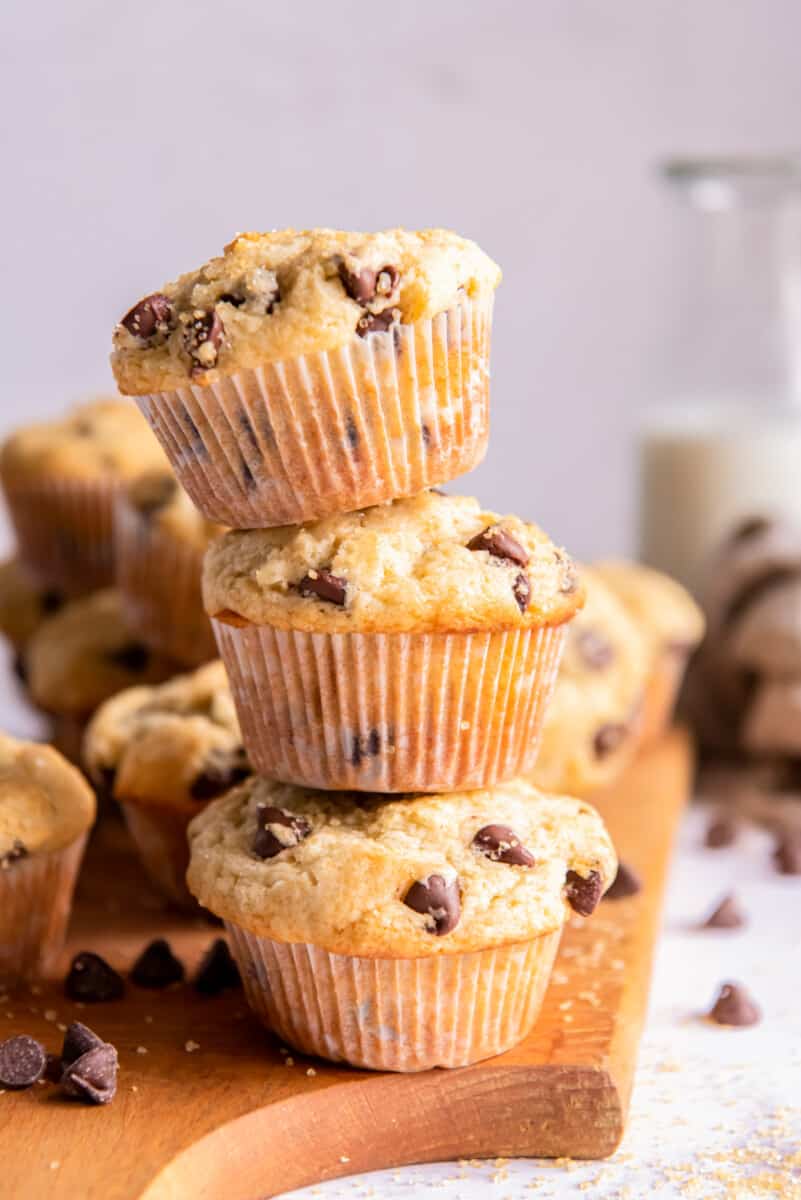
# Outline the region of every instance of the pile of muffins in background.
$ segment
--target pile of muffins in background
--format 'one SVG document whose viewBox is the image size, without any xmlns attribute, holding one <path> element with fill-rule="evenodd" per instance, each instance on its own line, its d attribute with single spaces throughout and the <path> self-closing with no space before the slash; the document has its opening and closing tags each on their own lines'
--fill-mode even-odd
<svg viewBox="0 0 801 1200">
<path fill-rule="evenodd" d="M 128 401 L 97 401 L 48 426 L 18 432 L 0 452 L 0 476 L 18 538 L 17 557 L 0 570 L 0 627 L 13 642 L 28 695 L 53 720 L 56 739 L 121 806 L 142 862 L 167 899 L 189 908 L 197 902 L 224 920 L 253 1011 L 287 1042 L 308 1053 L 372 1068 L 406 1070 L 461 1065 L 497 1053 L 522 1038 L 535 1021 L 567 914 L 590 915 L 616 875 L 615 854 L 599 816 L 581 797 L 613 779 L 641 743 L 668 722 L 685 661 L 702 635 L 702 618 L 689 597 L 668 579 L 629 564 L 601 564 L 582 572 L 535 526 L 435 489 L 480 462 L 487 444 L 490 324 L 498 269 L 474 244 L 444 231 L 363 235 L 322 231 L 240 236 L 208 265 L 138 302 L 116 328 L 112 364 L 121 392 L 135 396 L 158 440 Z M 25 895 L 27 908 L 59 910 L 48 936 L 8 925 L 0 902 L 0 976 L 47 968 L 58 948 L 93 807 L 89 789 L 74 769 L 50 751 L 68 785 L 37 817 L 26 817 L 24 798 L 0 807 L 0 897 Z M 33 749 L 8 741 L 14 795 L 23 795 Z M 64 860 L 46 890 L 38 867 Z"/>
</svg>

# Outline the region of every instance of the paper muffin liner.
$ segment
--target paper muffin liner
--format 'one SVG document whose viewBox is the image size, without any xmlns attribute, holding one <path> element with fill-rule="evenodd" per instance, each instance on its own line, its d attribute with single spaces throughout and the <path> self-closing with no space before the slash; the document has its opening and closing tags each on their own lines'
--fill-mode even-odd
<svg viewBox="0 0 801 1200">
<path fill-rule="evenodd" d="M 49 727 L 49 734 L 48 741 L 53 746 L 72 763 L 82 768 L 83 764 L 83 744 L 88 723 L 88 719 L 76 715 L 47 713 L 46 717 Z"/>
<path fill-rule="evenodd" d="M 137 398 L 185 490 L 207 519 L 236 528 L 265 527 L 302 522 L 414 494 L 467 472 L 483 458 L 488 438 L 490 333 L 493 297 L 490 293 L 418 322 L 360 338 L 334 350 L 301 356 L 240 372 L 207 386 L 190 386 Z"/>
<path fill-rule="evenodd" d="M 151 647 L 188 667 L 196 667 L 216 657 L 216 646 L 210 623 L 202 605 L 201 578 L 204 548 L 175 536 L 146 519 L 120 493 L 114 507 L 114 539 L 116 578 L 127 620 Z"/>
<path fill-rule="evenodd" d="M 186 830 L 192 815 L 166 805 L 143 804 L 133 801 L 119 800 L 127 828 L 142 864 L 149 878 L 159 892 L 174 905 L 188 911 L 198 912 L 198 905 L 187 888 L 185 877 L 189 862 L 189 851 Z"/>
<path fill-rule="evenodd" d="M 113 535 L 113 502 L 121 483 L 101 480 L 83 481 L 53 478 L 28 480 L 4 477 L 2 483 L 17 541 L 20 560 L 47 585 L 73 595 L 79 595 L 108 586 L 114 580 Z"/>
<path fill-rule="evenodd" d="M 76 882 L 88 835 L 83 834 L 63 849 L 20 859 L 0 871 L 0 983 L 10 986 L 21 980 L 51 973 L 62 950 Z"/>
<path fill-rule="evenodd" d="M 215 632 L 228 675 L 248 757 L 257 773 L 288 782 L 325 789 L 389 792 L 444 791 L 484 787 L 525 772 L 535 762 L 545 710 L 551 697 L 566 632 L 567 625 L 505 631 L 457 633 L 309 633 L 214 619 Z"/>
<path fill-rule="evenodd" d="M 640 736 L 642 742 L 649 742 L 658 738 L 670 726 L 679 692 L 690 655 L 689 649 L 670 647 L 662 651 L 657 657 L 651 671 L 645 691 Z"/>
<path fill-rule="evenodd" d="M 407 959 L 352 956 L 332 953 L 310 944 L 288 944 L 255 935 L 228 921 L 226 927 L 240 969 L 249 1005 L 262 1023 L 290 1045 L 304 1053 L 375 1070 L 414 1072 L 436 1067 L 457 1068 L 499 1054 L 522 1040 L 536 1024 L 560 939 L 561 929 L 521 943 L 466 953 Z"/>
</svg>

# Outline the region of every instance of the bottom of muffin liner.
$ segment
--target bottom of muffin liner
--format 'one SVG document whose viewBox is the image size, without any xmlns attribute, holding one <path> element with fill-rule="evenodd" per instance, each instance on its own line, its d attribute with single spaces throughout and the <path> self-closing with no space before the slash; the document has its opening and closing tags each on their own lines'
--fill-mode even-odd
<svg viewBox="0 0 801 1200">
<path fill-rule="evenodd" d="M 199 906 L 187 888 L 185 877 L 189 862 L 189 850 L 186 832 L 191 816 L 185 812 L 177 811 L 165 805 L 153 805 L 121 800 L 120 805 L 127 828 L 146 874 L 157 890 L 174 905 L 186 911 L 197 912 Z"/>
<path fill-rule="evenodd" d="M 11 985 L 22 980 L 48 974 L 52 971 L 62 950 L 71 909 L 74 889 L 88 836 L 83 834 L 63 849 L 22 858 L 0 871 L 0 983 Z"/>
<path fill-rule="evenodd" d="M 461 633 L 332 634 L 291 631 L 215 619 L 213 625 L 228 675 L 248 756 L 257 773 L 300 785 L 329 789 L 389 792 L 453 790 L 484 787 L 519 774 L 534 765 L 544 714 L 552 693 L 567 625 L 505 631 Z"/>
<path fill-rule="evenodd" d="M 53 479 L 32 481 L 3 477 L 2 484 L 16 536 L 19 558 L 46 586 L 59 589 L 71 595 L 80 595 L 111 585 L 114 578 L 113 542 L 113 503 L 120 483 L 98 480 L 90 481 Z"/>
<path fill-rule="evenodd" d="M 522 1040 L 536 1024 L 561 936 L 560 929 L 525 942 L 472 952 L 409 959 L 360 957 L 332 953 L 310 944 L 281 943 L 253 934 L 230 922 L 225 925 L 241 972 L 249 1005 L 261 1022 L 289 1045 L 304 1053 L 375 1070 L 414 1072 L 436 1067 L 457 1068 L 498 1054 Z"/>
</svg>

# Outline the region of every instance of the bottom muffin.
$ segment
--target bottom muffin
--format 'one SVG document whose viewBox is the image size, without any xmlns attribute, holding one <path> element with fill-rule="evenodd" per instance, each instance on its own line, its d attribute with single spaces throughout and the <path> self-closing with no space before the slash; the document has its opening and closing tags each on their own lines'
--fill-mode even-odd
<svg viewBox="0 0 801 1200">
<path fill-rule="evenodd" d="M 323 793 L 254 777 L 209 806 L 189 827 L 191 858 L 186 882 L 198 901 L 226 922 L 251 1007 L 265 1025 L 303 1052 L 372 1069 L 406 1071 L 462 1066 L 499 1053 L 522 1039 L 536 1022 L 564 922 L 570 910 L 589 916 L 616 874 L 616 856 L 597 812 L 582 801 L 546 795 L 521 780 L 486 790 L 388 799 L 371 793 Z"/>
</svg>

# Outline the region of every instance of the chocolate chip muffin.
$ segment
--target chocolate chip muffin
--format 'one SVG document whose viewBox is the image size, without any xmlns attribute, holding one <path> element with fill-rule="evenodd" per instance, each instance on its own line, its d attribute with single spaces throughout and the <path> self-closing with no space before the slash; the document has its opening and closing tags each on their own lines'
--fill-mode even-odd
<svg viewBox="0 0 801 1200">
<path fill-rule="evenodd" d="M 95 818 L 95 797 L 83 776 L 50 746 L 21 742 L 0 733 L 0 984 L 7 986 L 51 968 L 61 950 L 87 833 Z"/>
<path fill-rule="evenodd" d="M 18 556 L 46 585 L 78 595 L 109 584 L 113 579 L 112 513 L 113 497 L 126 480 L 164 461 L 161 450 L 135 406 L 122 400 L 100 399 L 77 406 L 59 420 L 25 427 L 12 434 L 0 448 L 0 478 L 18 540 Z"/>
<path fill-rule="evenodd" d="M 172 474 L 166 468 L 139 476 L 117 496 L 114 528 L 117 583 L 129 623 L 150 646 L 185 666 L 196 666 L 215 658 L 217 652 L 211 627 L 203 607 L 200 583 L 204 550 L 222 529 L 206 521 L 193 505 Z"/>
<path fill-rule="evenodd" d="M 112 366 L 121 391 L 137 396 L 188 494 L 210 520 L 243 529 L 306 521 L 411 494 L 470 470 L 484 455 L 487 438 L 490 328 L 493 296 L 501 271 L 475 244 L 445 230 L 352 233 L 320 229 L 239 234 L 217 258 L 139 301 L 115 328 Z"/>
<path fill-rule="evenodd" d="M 204 569 L 204 601 L 214 622 L 251 761 L 261 774 L 311 786 L 379 791 L 438 790 L 486 786 L 531 766 L 568 623 L 584 599 L 572 561 L 534 525 L 482 509 L 474 499 L 429 493 L 295 528 L 228 533 L 210 545 Z"/>
<path fill-rule="evenodd" d="M 616 873 L 613 847 L 597 813 L 581 801 L 546 795 L 520 780 L 487 790 L 395 798 L 309 791 L 255 777 L 211 805 L 190 824 L 191 860 L 187 884 L 201 903 L 226 921 L 253 1009 L 283 1039 L 306 1052 L 378 1069 L 416 1070 L 434 1066 L 458 1066 L 499 1052 L 526 1035 L 536 1017 L 565 919 L 572 910 L 589 916 Z"/>
<path fill-rule="evenodd" d="M 651 661 L 647 640 L 596 569 L 581 568 L 586 588 L 586 605 L 570 627 L 551 705 L 546 716 L 539 755 L 530 776 L 541 787 L 585 795 L 614 779 L 629 760 L 637 745 Z"/>
<path fill-rule="evenodd" d="M 223 665 L 217 661 L 161 685 L 129 688 L 102 704 L 89 725 L 84 744 L 84 760 L 91 777 L 118 799 L 142 862 L 156 886 L 170 900 L 184 907 L 195 907 L 185 883 L 188 854 L 186 826 L 208 801 L 230 789 L 250 774 Z"/>
<path fill-rule="evenodd" d="M 44 587 L 40 581 L 15 557 L 0 563 L 0 631 L 18 652 L 23 650 L 43 621 L 63 607 L 65 596 L 59 589 Z"/>
</svg>

